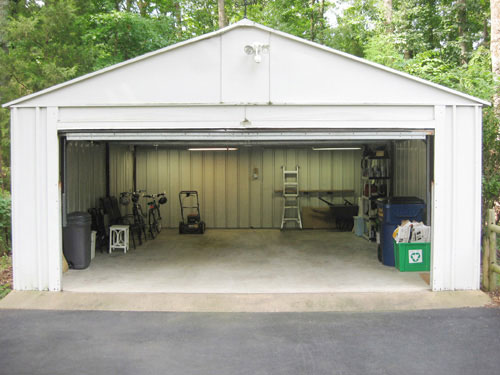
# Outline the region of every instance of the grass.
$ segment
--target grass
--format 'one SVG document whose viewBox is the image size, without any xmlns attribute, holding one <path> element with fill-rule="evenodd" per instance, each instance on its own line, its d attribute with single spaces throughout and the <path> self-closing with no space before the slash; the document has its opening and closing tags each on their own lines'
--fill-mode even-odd
<svg viewBox="0 0 500 375">
<path fill-rule="evenodd" d="M 4 297 L 11 291 L 12 283 L 12 262 L 11 255 L 7 254 L 3 254 L 5 255 L 0 256 L 0 300 Z"/>
</svg>

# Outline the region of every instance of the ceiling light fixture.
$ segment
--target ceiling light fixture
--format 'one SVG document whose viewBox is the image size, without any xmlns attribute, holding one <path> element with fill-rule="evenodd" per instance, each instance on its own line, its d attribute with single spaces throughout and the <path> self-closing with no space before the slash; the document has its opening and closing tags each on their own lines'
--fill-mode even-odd
<svg viewBox="0 0 500 375">
<path fill-rule="evenodd" d="M 315 151 L 329 151 L 334 150 L 338 151 L 355 150 L 361 150 L 361 147 L 313 147 L 312 149 Z"/>
<path fill-rule="evenodd" d="M 188 151 L 237 151 L 238 149 L 239 148 L 225 147 L 216 147 L 214 148 L 188 148 Z"/>
</svg>

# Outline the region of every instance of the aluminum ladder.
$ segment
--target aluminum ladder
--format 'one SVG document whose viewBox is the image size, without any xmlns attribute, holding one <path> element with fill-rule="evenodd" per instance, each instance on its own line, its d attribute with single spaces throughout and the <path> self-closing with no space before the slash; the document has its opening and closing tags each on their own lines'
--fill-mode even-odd
<svg viewBox="0 0 500 375">
<path fill-rule="evenodd" d="M 284 201 L 281 226 L 281 229 L 283 229 L 287 222 L 292 221 L 298 223 L 300 229 L 302 229 L 302 223 L 300 211 L 299 196 L 299 166 L 296 166 L 296 170 L 287 170 L 286 167 L 282 166 L 283 176 L 283 197 Z"/>
</svg>

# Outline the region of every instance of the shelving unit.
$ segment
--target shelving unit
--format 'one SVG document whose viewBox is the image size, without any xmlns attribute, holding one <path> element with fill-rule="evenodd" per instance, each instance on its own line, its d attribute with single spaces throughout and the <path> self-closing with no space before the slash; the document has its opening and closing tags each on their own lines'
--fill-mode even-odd
<svg viewBox="0 0 500 375">
<path fill-rule="evenodd" d="M 387 156 L 369 156 L 362 159 L 362 210 L 364 222 L 364 232 L 363 237 L 368 240 L 375 241 L 376 221 L 378 213 L 375 201 L 379 198 L 385 197 L 389 197 L 391 193 L 391 159 Z"/>
</svg>

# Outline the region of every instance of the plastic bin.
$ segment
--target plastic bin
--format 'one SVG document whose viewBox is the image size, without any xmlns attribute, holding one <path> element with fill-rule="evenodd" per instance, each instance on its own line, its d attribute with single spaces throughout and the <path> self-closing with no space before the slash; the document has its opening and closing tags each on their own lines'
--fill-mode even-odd
<svg viewBox="0 0 500 375">
<path fill-rule="evenodd" d="M 364 232 L 364 218 L 361 216 L 355 216 L 353 217 L 354 221 L 354 232 L 356 236 L 363 236 Z"/>
<path fill-rule="evenodd" d="M 392 197 L 392 198 L 377 199 L 378 214 L 380 225 L 380 235 L 379 258 L 384 265 L 391 266 L 395 266 L 393 239 L 392 235 L 397 226 L 400 225 L 402 220 L 422 221 L 424 216 L 426 206 L 423 200 L 415 197 Z"/>
<path fill-rule="evenodd" d="M 430 271 L 430 243 L 397 243 L 393 240 L 394 248 L 395 264 L 396 268 L 403 272 Z"/>
<path fill-rule="evenodd" d="M 85 212 L 74 212 L 67 215 L 67 226 L 63 228 L 63 252 L 70 267 L 76 269 L 84 269 L 89 266 L 91 258 L 91 215 Z"/>
</svg>

